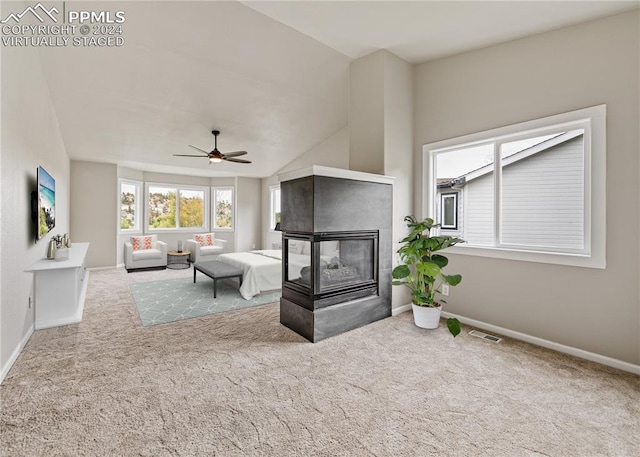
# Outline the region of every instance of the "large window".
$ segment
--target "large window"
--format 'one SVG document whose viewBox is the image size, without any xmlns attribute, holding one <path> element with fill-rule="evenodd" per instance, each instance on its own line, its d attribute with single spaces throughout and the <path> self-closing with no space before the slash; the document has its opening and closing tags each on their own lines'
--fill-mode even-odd
<svg viewBox="0 0 640 457">
<path fill-rule="evenodd" d="M 188 186 L 175 186 L 160 184 L 147 184 L 147 210 L 148 214 L 146 227 L 148 231 L 173 230 L 204 230 L 207 226 L 207 201 L 208 189 Z"/>
<path fill-rule="evenodd" d="M 274 230 L 277 224 L 281 222 L 280 216 L 281 214 L 281 192 L 279 186 L 270 186 L 270 217 L 269 226 L 270 230 Z"/>
<path fill-rule="evenodd" d="M 213 229 L 221 229 L 232 230 L 234 226 L 234 208 L 233 187 L 212 187 L 213 213 Z"/>
<path fill-rule="evenodd" d="M 440 224 L 442 232 L 462 237 L 467 243 L 452 248 L 451 252 L 496 257 L 605 268 L 605 124 L 606 108 L 599 106 L 423 146 L 426 182 L 425 212 Z"/>
<path fill-rule="evenodd" d="M 119 209 L 120 207 L 119 231 L 129 233 L 134 232 L 141 232 L 142 208 L 141 190 L 142 185 L 139 181 L 120 180 Z"/>
</svg>

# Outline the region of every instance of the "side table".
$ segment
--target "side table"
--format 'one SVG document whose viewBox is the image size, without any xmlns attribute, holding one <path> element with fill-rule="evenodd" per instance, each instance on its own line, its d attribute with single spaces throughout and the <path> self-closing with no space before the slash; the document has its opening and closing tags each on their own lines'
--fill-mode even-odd
<svg viewBox="0 0 640 457">
<path fill-rule="evenodd" d="M 190 254 L 190 251 L 178 251 L 172 250 L 167 252 L 167 268 L 174 269 L 185 269 L 189 268 L 190 264 L 189 258 Z"/>
</svg>

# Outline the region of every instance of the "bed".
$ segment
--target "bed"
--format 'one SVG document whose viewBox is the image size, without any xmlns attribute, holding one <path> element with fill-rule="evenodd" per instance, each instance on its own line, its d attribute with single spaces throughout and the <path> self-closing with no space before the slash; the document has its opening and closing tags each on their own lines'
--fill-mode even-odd
<svg viewBox="0 0 640 457">
<path fill-rule="evenodd" d="M 241 295 L 244 299 L 250 299 L 254 296 L 262 292 L 281 289 L 282 283 L 282 254 L 280 250 L 264 250 L 260 251 L 240 252 L 220 254 L 217 260 L 241 269 L 243 272 L 243 278 L 242 285 L 239 290 Z"/>
<path fill-rule="evenodd" d="M 242 285 L 239 290 L 241 295 L 244 299 L 249 299 L 260 293 L 273 290 L 282 289 L 282 250 L 255 250 L 247 252 L 240 252 L 220 254 L 217 260 L 243 270 L 243 278 Z M 308 243 L 305 249 L 301 244 L 298 253 L 290 249 L 288 271 L 289 278 L 296 278 L 300 277 L 302 269 L 310 266 L 310 257 Z M 326 263 L 339 254 L 337 250 L 337 242 L 328 246 L 333 250 L 321 253 L 321 261 Z"/>
</svg>

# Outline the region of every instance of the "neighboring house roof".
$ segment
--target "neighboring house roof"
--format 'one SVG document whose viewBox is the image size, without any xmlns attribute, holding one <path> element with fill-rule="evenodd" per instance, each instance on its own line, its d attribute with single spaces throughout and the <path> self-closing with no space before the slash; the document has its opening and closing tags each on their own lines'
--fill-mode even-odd
<svg viewBox="0 0 640 457">
<path fill-rule="evenodd" d="M 545 151 L 585 134 L 583 130 L 575 130 L 560 134 L 537 144 L 516 152 L 502 159 L 502 166 L 505 167 L 538 153 Z M 437 179 L 437 189 L 456 188 L 463 187 L 467 183 L 494 171 L 494 164 L 492 163 L 470 171 L 465 174 L 455 178 L 441 178 Z"/>
</svg>

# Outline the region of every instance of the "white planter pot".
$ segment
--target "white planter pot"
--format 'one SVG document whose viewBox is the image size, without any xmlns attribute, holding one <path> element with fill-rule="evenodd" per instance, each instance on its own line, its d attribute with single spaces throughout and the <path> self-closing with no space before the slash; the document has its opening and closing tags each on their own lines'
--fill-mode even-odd
<svg viewBox="0 0 640 457">
<path fill-rule="evenodd" d="M 414 304 L 412 304 L 413 315 L 416 326 L 427 329 L 433 329 L 438 328 L 441 314 L 441 306 L 437 307 L 438 308 L 430 307 L 417 306 Z"/>
</svg>

